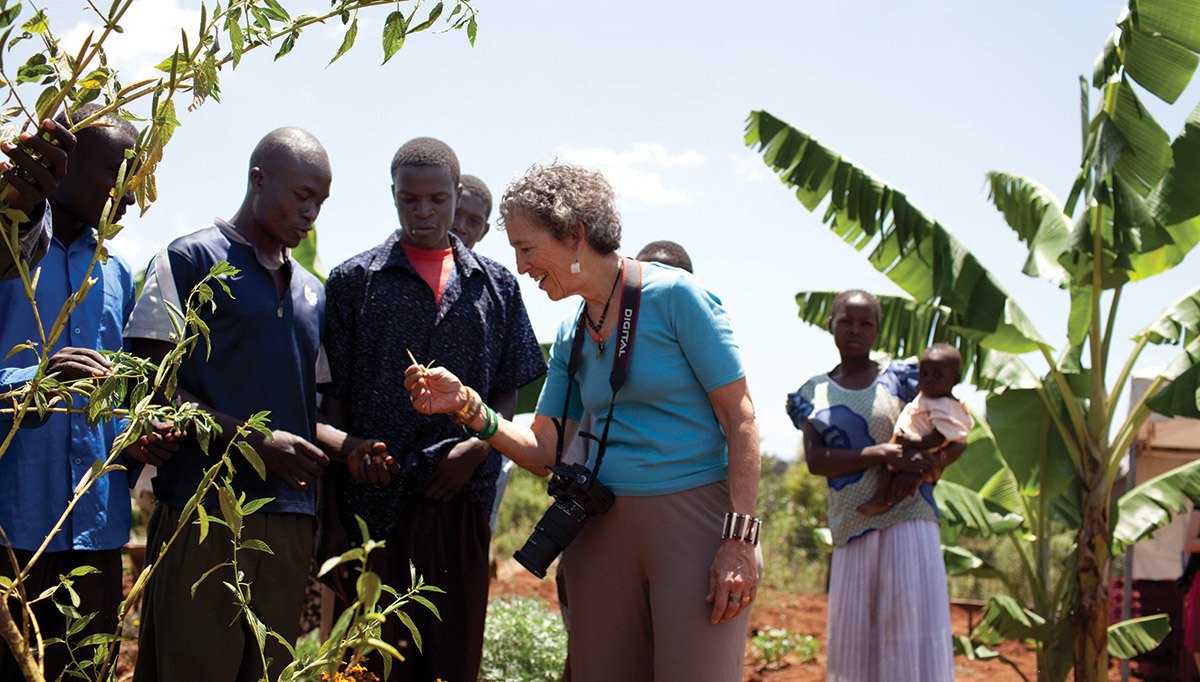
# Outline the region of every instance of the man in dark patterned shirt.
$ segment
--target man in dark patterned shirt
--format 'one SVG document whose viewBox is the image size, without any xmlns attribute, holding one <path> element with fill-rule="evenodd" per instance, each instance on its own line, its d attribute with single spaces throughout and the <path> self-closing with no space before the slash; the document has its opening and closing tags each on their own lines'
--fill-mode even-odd
<svg viewBox="0 0 1200 682">
<path fill-rule="evenodd" d="M 392 680 L 475 680 L 480 663 L 488 579 L 489 515 L 502 456 L 443 416 L 417 414 L 402 386 L 410 353 L 423 363 L 435 362 L 455 372 L 495 405 L 513 409 L 517 389 L 545 373 L 546 368 L 513 275 L 500 264 L 471 252 L 450 231 L 460 190 L 460 169 L 453 151 L 441 141 L 419 137 L 400 147 L 392 161 L 393 192 L 401 228 L 378 246 L 336 267 L 328 280 L 324 343 L 333 380 L 326 395 L 325 412 L 331 422 L 351 435 L 340 451 L 363 453 L 358 437 L 379 440 L 377 455 L 350 454 L 346 459 L 353 479 L 336 501 L 342 520 L 361 515 L 375 539 L 386 540 L 386 548 L 371 556 L 384 582 L 402 591 L 409 585 L 409 561 L 427 581 L 447 591 L 435 601 L 441 620 L 421 608 L 409 609 L 423 640 L 423 652 L 418 653 L 406 628 L 393 618 L 384 625 L 384 640 L 397 645 L 407 660 L 393 667 Z"/>
</svg>

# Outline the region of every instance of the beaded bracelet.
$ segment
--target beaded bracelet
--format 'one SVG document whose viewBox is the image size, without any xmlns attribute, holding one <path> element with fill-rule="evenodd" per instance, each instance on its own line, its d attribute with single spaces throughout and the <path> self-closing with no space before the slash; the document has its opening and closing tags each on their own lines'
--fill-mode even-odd
<svg viewBox="0 0 1200 682">
<path fill-rule="evenodd" d="M 724 517 L 722 539 L 734 539 L 757 546 L 759 542 L 759 537 L 761 522 L 759 518 L 734 512 L 727 512 Z"/>
</svg>

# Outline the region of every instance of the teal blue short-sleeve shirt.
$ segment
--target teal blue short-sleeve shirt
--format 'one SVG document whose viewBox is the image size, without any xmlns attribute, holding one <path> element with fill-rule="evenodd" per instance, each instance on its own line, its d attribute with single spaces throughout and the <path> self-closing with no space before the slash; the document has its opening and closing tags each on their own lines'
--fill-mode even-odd
<svg viewBox="0 0 1200 682">
<path fill-rule="evenodd" d="M 698 279 L 685 271 L 656 263 L 643 263 L 641 300 L 628 379 L 615 401 L 606 454 L 598 477 L 619 496 L 650 496 L 684 491 L 727 478 L 728 452 L 724 434 L 715 416 L 708 393 L 745 376 L 729 317 L 717 296 L 705 289 Z M 600 354 L 598 344 L 589 336 L 583 341 L 582 363 L 572 390 L 570 418 L 579 420 L 585 408 L 596 417 L 595 434 L 600 436 L 613 395 L 609 382 L 614 351 L 610 343 Z M 576 329 L 577 312 L 561 323 L 551 354 L 550 370 L 535 412 L 542 415 L 561 418 L 567 387 L 567 364 Z"/>
</svg>

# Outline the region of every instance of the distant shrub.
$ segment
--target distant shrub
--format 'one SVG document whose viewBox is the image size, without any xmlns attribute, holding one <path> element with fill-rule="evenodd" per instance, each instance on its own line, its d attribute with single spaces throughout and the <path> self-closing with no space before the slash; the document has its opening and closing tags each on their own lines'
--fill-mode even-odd
<svg viewBox="0 0 1200 682">
<path fill-rule="evenodd" d="M 484 682 L 536 681 L 555 682 L 561 675 L 566 656 L 567 640 L 566 632 L 558 615 L 551 612 L 544 601 L 530 598 L 494 599 L 489 604 L 485 628 L 483 656 L 479 679 Z"/>
<path fill-rule="evenodd" d="M 492 554 L 497 557 L 508 558 L 523 545 L 536 524 L 551 503 L 551 498 L 547 495 L 546 488 L 547 479 L 539 477 L 519 467 L 514 467 L 506 490 L 499 509 L 496 529 L 492 542 Z"/>
<path fill-rule="evenodd" d="M 754 633 L 751 638 L 751 651 L 759 671 L 776 670 L 786 667 L 785 657 L 789 654 L 794 654 L 797 662 L 803 663 L 814 659 L 820 649 L 819 641 L 811 635 L 802 635 L 783 628 L 766 627 Z"/>
</svg>

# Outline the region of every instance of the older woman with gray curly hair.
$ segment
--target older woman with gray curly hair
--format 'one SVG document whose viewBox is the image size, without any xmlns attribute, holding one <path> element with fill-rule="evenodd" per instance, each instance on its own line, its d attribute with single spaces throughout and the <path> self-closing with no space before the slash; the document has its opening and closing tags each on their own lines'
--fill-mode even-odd
<svg viewBox="0 0 1200 682">
<path fill-rule="evenodd" d="M 418 412 L 448 414 L 524 468 L 544 476 L 576 433 L 584 409 L 597 417 L 589 470 L 552 478 L 560 483 L 594 475 L 616 498 L 607 511 L 588 494 L 590 516 L 562 554 L 571 616 L 570 658 L 571 680 L 740 680 L 750 605 L 756 596 L 760 576 L 755 557 L 759 523 L 755 516 L 760 467 L 758 428 L 729 318 L 719 299 L 689 273 L 657 263 L 642 263 L 618 255 L 622 230 L 611 187 L 600 173 L 559 163 L 534 167 L 508 187 L 499 210 L 521 274 L 528 274 L 552 300 L 581 296 L 579 311 L 561 324 L 552 350 L 550 368 L 531 427 L 518 426 L 499 417 L 472 390 L 443 368 L 408 367 L 405 382 Z M 541 545 L 563 539 L 550 528 Z M 569 516 L 579 510 L 564 503 Z"/>
</svg>

